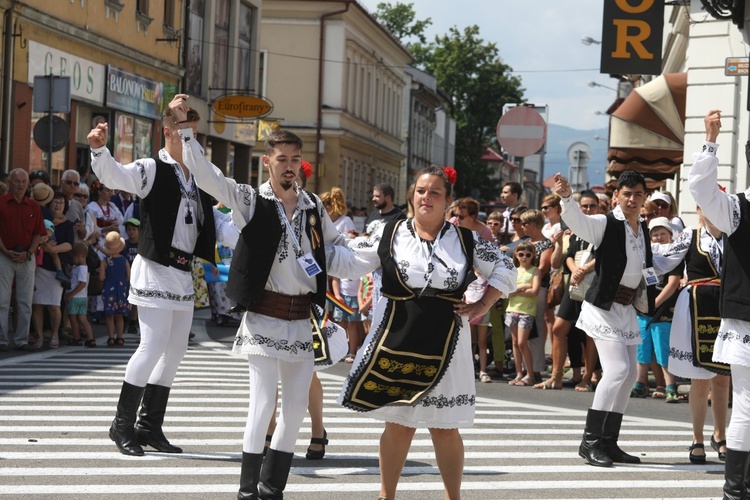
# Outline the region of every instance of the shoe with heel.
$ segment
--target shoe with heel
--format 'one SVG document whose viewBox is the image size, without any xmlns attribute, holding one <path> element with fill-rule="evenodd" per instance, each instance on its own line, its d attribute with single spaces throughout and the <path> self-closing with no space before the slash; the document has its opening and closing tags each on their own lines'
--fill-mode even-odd
<svg viewBox="0 0 750 500">
<path fill-rule="evenodd" d="M 324 458 L 325 454 L 325 447 L 328 443 L 327 435 L 327 431 L 324 430 L 323 438 L 311 438 L 310 443 L 312 445 L 322 445 L 322 450 L 313 450 L 308 447 L 306 454 L 306 459 L 311 460 L 318 460 Z"/>
</svg>

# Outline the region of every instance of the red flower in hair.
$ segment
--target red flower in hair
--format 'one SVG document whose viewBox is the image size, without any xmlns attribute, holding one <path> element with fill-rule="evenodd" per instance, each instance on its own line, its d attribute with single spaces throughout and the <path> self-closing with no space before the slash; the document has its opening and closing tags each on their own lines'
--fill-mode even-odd
<svg viewBox="0 0 750 500">
<path fill-rule="evenodd" d="M 457 171 L 453 168 L 448 166 L 443 168 L 444 171 L 449 178 L 451 185 L 455 185 L 457 178 Z"/>
<path fill-rule="evenodd" d="M 302 169 L 305 175 L 306 179 L 308 179 L 312 176 L 313 172 L 313 170 L 310 162 L 304 161 L 302 161 L 301 166 Z"/>
</svg>

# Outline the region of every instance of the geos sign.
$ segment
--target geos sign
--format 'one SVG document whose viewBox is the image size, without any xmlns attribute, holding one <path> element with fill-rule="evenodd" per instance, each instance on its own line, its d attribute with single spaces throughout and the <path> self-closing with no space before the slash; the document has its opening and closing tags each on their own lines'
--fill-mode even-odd
<svg viewBox="0 0 750 500">
<path fill-rule="evenodd" d="M 664 0 L 605 0 L 604 5 L 601 56 L 601 73 L 621 75 L 630 74 L 641 74 L 656 75 L 661 74 L 663 29 L 664 21 Z"/>
<path fill-rule="evenodd" d="M 212 108 L 214 112 L 223 116 L 228 117 L 242 119 L 251 119 L 262 118 L 270 114 L 273 110 L 273 103 L 269 100 L 263 97 L 247 95 L 225 95 L 214 100 L 212 104 Z"/>
</svg>

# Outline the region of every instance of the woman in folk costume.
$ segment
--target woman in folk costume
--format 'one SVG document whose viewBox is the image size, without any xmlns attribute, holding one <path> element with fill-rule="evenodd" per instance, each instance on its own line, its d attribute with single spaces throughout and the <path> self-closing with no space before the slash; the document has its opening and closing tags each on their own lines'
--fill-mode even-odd
<svg viewBox="0 0 750 500">
<path fill-rule="evenodd" d="M 444 169 L 429 167 L 419 172 L 413 197 L 415 213 L 413 218 L 388 223 L 371 234 L 368 240 L 350 245 L 353 252 L 342 251 L 340 246 L 330 252 L 329 260 L 336 262 L 340 275 L 360 276 L 381 266 L 383 271 L 381 297 L 376 305 L 371 329 L 356 358 L 338 401 L 345 406 L 386 422 L 380 445 L 381 499 L 393 498 L 416 428 L 429 428 L 447 498 L 459 498 L 464 458 L 462 441 L 458 428 L 473 426 L 475 397 L 469 321 L 485 314 L 495 301 L 515 290 L 516 271 L 512 263 L 494 244 L 480 238 L 476 233 L 446 222 L 443 215 L 451 200 L 451 182 Z M 483 296 L 473 304 L 462 303 L 462 295 L 474 276 L 473 267 L 489 281 Z"/>
<path fill-rule="evenodd" d="M 712 360 L 713 350 L 720 324 L 721 269 L 723 249 L 722 232 L 709 222 L 699 207 L 700 227 L 685 229 L 664 254 L 684 256 L 688 283 L 681 291 L 675 307 L 670 342 L 669 371 L 674 375 L 691 379 L 690 406 L 693 429 L 693 442 L 690 448 L 689 458 L 692 463 L 703 464 L 706 460 L 703 434 L 709 389 L 711 394 L 714 429 L 710 442 L 723 461 L 726 456 L 726 434 L 729 393 L 730 389 L 729 366 Z"/>
</svg>

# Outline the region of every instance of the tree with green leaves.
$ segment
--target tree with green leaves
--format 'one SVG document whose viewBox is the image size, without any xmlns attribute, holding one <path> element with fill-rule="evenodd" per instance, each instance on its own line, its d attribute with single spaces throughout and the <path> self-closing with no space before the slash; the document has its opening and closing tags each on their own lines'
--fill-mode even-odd
<svg viewBox="0 0 750 500">
<path fill-rule="evenodd" d="M 450 114 L 456 121 L 456 169 L 458 173 L 458 180 L 455 188 L 458 195 L 469 195 L 477 188 L 482 199 L 493 200 L 497 198 L 499 190 L 499 182 L 491 178 L 489 168 L 481 159 L 485 148 L 496 143 L 495 135 L 497 123 L 502 114 L 503 106 L 507 103 L 519 103 L 524 101 L 521 79 L 511 74 L 512 69 L 501 61 L 497 46 L 493 43 L 486 43 L 479 35 L 479 29 L 476 25 L 464 28 L 463 32 L 453 26 L 447 35 L 436 37 L 434 41 L 426 46 L 422 58 L 424 70 L 436 76 L 438 87 L 451 98 Z"/>
<path fill-rule="evenodd" d="M 396 37 L 402 41 L 414 57 L 419 68 L 435 76 L 438 87 L 449 96 L 451 105 L 448 112 L 456 121 L 456 167 L 458 178 L 455 188 L 457 195 L 466 196 L 479 192 L 479 198 L 486 200 L 497 200 L 500 187 L 498 181 L 491 178 L 489 169 L 481 159 L 485 148 L 489 146 L 497 147 L 495 136 L 496 126 L 505 103 L 520 103 L 524 101 L 523 91 L 520 78 L 512 75 L 512 68 L 503 63 L 496 44 L 488 43 L 479 36 L 479 28 L 475 25 L 460 30 L 456 27 L 451 28 L 448 34 L 435 37 L 434 41 L 427 43 L 424 31 L 431 23 L 429 18 L 423 21 L 417 20 L 412 4 L 400 4 L 380 3 L 374 16 Z M 418 42 L 408 43 L 412 38 L 418 38 Z"/>
<path fill-rule="evenodd" d="M 423 20 L 416 20 L 416 14 L 411 3 L 407 4 L 397 3 L 393 5 L 389 3 L 383 2 L 378 4 L 377 10 L 372 16 L 377 20 L 389 31 L 397 38 L 408 47 L 410 46 L 410 38 L 416 38 L 422 44 L 426 43 L 425 29 L 433 23 L 430 18 Z"/>
</svg>

